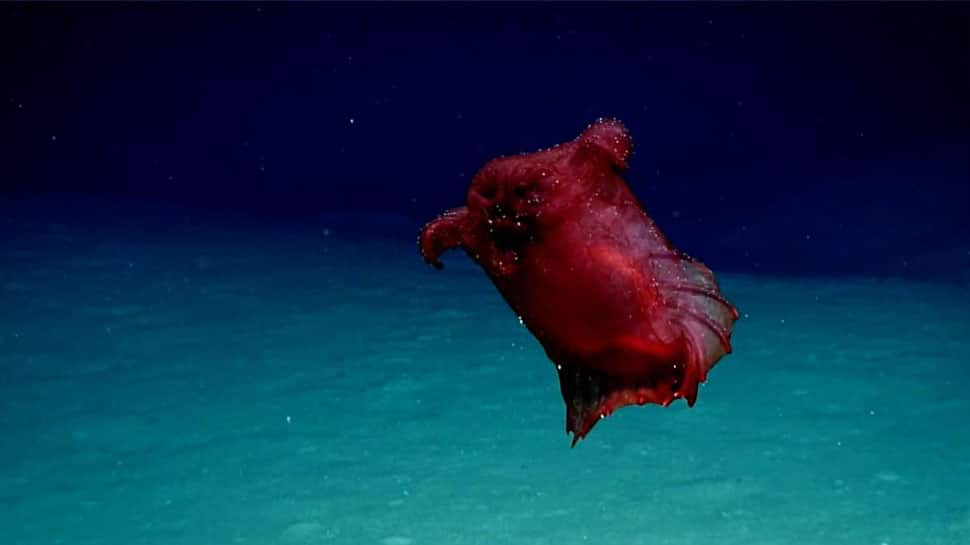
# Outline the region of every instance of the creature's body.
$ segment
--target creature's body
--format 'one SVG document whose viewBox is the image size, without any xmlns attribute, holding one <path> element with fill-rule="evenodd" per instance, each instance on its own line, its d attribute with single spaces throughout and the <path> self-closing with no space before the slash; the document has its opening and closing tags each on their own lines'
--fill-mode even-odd
<svg viewBox="0 0 970 545">
<path fill-rule="evenodd" d="M 574 434 L 573 444 L 587 434 L 597 421 L 623 405 L 653 403 L 665 405 L 682 396 L 692 406 L 709 369 L 730 350 L 730 335 L 738 311 L 721 296 L 711 270 L 674 249 L 641 207 L 622 178 L 632 147 L 626 130 L 618 121 L 602 120 L 592 124 L 577 140 L 531 154 L 499 158 L 487 163 L 471 182 L 466 206 L 450 210 L 424 227 L 419 241 L 424 259 L 440 269 L 439 255 L 459 245 L 485 270 L 503 296 L 544 348 L 556 366 L 567 411 L 566 429 Z"/>
</svg>

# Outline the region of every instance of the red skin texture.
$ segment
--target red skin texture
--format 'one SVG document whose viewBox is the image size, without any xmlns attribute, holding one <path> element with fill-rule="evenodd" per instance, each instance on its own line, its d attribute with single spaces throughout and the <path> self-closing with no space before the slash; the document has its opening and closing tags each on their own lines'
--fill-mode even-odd
<svg viewBox="0 0 970 545">
<path fill-rule="evenodd" d="M 440 255 L 450 248 L 461 247 L 480 265 L 556 366 L 567 411 L 566 431 L 573 434 L 573 446 L 599 421 L 624 405 L 654 403 L 666 406 L 679 397 L 694 405 L 699 385 L 719 359 L 731 351 L 730 336 L 738 312 L 721 294 L 711 270 L 672 247 L 639 203 L 622 178 L 631 152 L 631 140 L 624 126 L 617 120 L 598 120 L 572 141 L 539 152 L 498 158 L 487 163 L 471 181 L 466 206 L 449 210 L 422 228 L 419 243 L 425 261 L 441 269 Z"/>
</svg>

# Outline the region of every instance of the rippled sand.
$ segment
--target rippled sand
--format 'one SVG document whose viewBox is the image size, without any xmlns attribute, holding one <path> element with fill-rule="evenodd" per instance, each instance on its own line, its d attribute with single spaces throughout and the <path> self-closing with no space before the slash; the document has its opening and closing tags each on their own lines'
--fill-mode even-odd
<svg viewBox="0 0 970 545">
<path fill-rule="evenodd" d="M 714 369 L 695 406 L 626 408 L 604 421 L 574 450 L 564 432 L 564 413 L 553 368 L 483 275 L 460 254 L 450 256 L 442 273 L 421 264 L 411 231 L 390 239 L 355 236 L 318 222 L 276 223 L 226 218 L 200 222 L 175 209 L 130 210 L 119 216 L 58 214 L 42 207 L 9 212 L 5 217 L 0 278 L 0 544 L 265 544 L 428 545 L 497 544 L 940 545 L 970 544 L 970 365 L 970 292 L 966 285 L 859 279 L 810 279 L 720 275 L 723 290 L 743 312 L 734 337 L 735 352 Z"/>
</svg>

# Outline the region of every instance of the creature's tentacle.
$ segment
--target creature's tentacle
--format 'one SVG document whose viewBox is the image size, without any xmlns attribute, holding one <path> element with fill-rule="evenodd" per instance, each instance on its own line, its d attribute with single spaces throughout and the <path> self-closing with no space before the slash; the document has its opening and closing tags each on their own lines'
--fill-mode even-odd
<svg viewBox="0 0 970 545">
<path fill-rule="evenodd" d="M 419 247 L 425 261 L 437 269 L 444 268 L 439 258 L 445 251 L 462 245 L 463 234 L 468 211 L 466 207 L 459 207 L 447 211 L 424 226 L 419 237 Z"/>
</svg>

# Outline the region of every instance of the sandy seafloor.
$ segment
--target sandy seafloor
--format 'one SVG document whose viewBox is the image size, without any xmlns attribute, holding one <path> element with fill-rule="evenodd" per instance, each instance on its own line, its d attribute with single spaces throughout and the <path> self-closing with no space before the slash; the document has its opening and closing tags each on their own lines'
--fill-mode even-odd
<svg viewBox="0 0 970 545">
<path fill-rule="evenodd" d="M 450 255 L 444 273 L 425 268 L 416 254 L 413 231 L 386 239 L 328 230 L 325 220 L 297 224 L 229 218 L 201 220 L 179 210 L 114 204 L 79 211 L 6 202 L 0 251 L 0 545 L 268 544 L 417 545 L 509 544 L 702 545 L 957 545 L 970 543 L 970 292 L 966 284 L 878 279 L 817 279 L 719 275 L 723 290 L 743 311 L 734 336 L 735 352 L 713 370 L 695 406 L 625 408 L 601 423 L 573 450 L 564 431 L 564 412 L 553 367 L 480 271 L 460 253 Z"/>
</svg>

